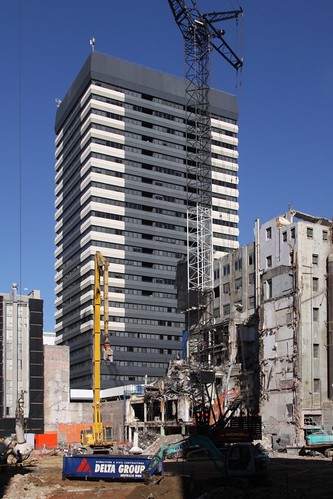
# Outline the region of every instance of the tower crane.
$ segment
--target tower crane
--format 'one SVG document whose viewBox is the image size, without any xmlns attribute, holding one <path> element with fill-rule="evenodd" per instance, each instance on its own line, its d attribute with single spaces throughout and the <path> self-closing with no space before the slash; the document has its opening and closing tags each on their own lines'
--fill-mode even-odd
<svg viewBox="0 0 333 499">
<path fill-rule="evenodd" d="M 237 19 L 242 13 L 242 9 L 224 12 L 200 13 L 194 0 L 189 0 L 187 5 L 185 0 L 168 0 L 174 18 L 183 36 L 185 45 L 186 109 L 186 163 L 187 185 L 187 271 L 189 304 L 188 310 L 196 308 L 196 320 L 188 313 L 187 326 L 189 330 L 190 352 L 197 359 L 209 365 L 211 360 L 213 315 L 211 310 L 213 285 L 213 246 L 212 223 L 212 184 L 211 161 L 211 127 L 209 97 L 209 71 L 210 53 L 213 49 L 237 70 L 242 67 L 242 61 L 224 39 L 224 30 L 219 28 L 220 24 L 228 20 Z M 195 302 L 195 307 L 189 306 Z"/>
</svg>

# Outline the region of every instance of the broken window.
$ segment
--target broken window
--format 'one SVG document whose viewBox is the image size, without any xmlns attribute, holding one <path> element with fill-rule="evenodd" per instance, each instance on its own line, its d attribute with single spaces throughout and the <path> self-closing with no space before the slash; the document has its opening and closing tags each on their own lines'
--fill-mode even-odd
<svg viewBox="0 0 333 499">
<path fill-rule="evenodd" d="M 248 277 L 249 277 L 248 283 L 250 284 L 254 284 L 255 280 L 255 273 L 250 273 Z"/>
<path fill-rule="evenodd" d="M 319 259 L 319 255 L 317 254 L 312 254 L 312 264 L 314 265 L 318 265 Z"/>
<path fill-rule="evenodd" d="M 307 238 L 309 239 L 313 239 L 313 228 L 308 227 L 307 230 Z"/>
<path fill-rule="evenodd" d="M 230 264 L 227 264 L 223 266 L 223 275 L 226 276 L 224 275 L 229 275 L 230 273 Z"/>
<path fill-rule="evenodd" d="M 242 260 L 243 259 L 239 258 L 235 261 L 235 271 L 238 271 L 242 269 Z"/>
<path fill-rule="evenodd" d="M 235 289 L 238 290 L 241 288 L 242 288 L 242 278 L 237 278 L 235 281 Z"/>
</svg>

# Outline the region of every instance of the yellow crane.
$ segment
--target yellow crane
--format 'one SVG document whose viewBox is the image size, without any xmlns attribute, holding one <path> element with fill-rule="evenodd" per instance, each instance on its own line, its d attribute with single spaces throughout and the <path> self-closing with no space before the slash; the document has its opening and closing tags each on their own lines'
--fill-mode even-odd
<svg viewBox="0 0 333 499">
<path fill-rule="evenodd" d="M 88 446 L 95 452 L 102 452 L 108 449 L 112 448 L 113 443 L 112 430 L 112 426 L 103 425 L 101 413 L 101 399 L 100 395 L 101 389 L 101 307 L 102 300 L 101 293 L 101 278 L 103 275 L 103 298 L 104 320 L 104 332 L 103 355 L 105 360 L 113 362 L 113 354 L 109 339 L 108 326 L 108 262 L 100 252 L 96 252 L 94 260 L 94 319 L 93 342 L 93 424 L 90 429 L 81 431 L 81 445 Z"/>
</svg>

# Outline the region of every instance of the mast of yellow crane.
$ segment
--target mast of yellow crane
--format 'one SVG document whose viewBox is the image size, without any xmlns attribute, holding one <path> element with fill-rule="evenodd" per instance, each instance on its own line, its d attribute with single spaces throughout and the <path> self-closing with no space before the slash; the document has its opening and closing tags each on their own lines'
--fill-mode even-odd
<svg viewBox="0 0 333 499">
<path fill-rule="evenodd" d="M 113 353 L 110 345 L 108 331 L 108 262 L 100 252 L 96 252 L 94 261 L 95 265 L 94 296 L 94 339 L 93 346 L 94 350 L 93 355 L 93 408 L 94 412 L 93 427 L 93 438 L 94 442 L 103 442 L 103 427 L 101 415 L 101 402 L 100 398 L 101 386 L 101 329 L 100 325 L 101 313 L 101 286 L 100 288 L 101 275 L 103 275 L 103 294 L 104 316 L 104 343 L 103 345 L 104 357 L 111 362 L 113 361 Z"/>
</svg>

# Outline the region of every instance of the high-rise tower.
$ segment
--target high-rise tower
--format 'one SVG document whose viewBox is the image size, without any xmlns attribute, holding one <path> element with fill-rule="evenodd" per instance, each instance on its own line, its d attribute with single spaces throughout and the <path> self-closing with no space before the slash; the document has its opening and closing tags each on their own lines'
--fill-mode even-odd
<svg viewBox="0 0 333 499">
<path fill-rule="evenodd" d="M 71 383 L 72 388 L 90 388 L 92 372 L 92 350 L 94 254 L 100 250 L 109 262 L 109 328 L 114 357 L 114 364 L 102 363 L 102 387 L 150 381 L 164 374 L 169 360 L 180 353 L 184 318 L 176 310 L 176 261 L 186 256 L 186 214 L 187 186 L 185 158 L 186 131 L 185 120 L 185 81 L 178 78 L 101 54 L 92 52 L 59 107 L 56 118 L 56 323 L 57 343 L 70 345 Z M 216 258 L 238 247 L 238 172 L 237 105 L 235 96 L 212 90 L 210 101 L 211 128 L 213 245 Z"/>
</svg>

